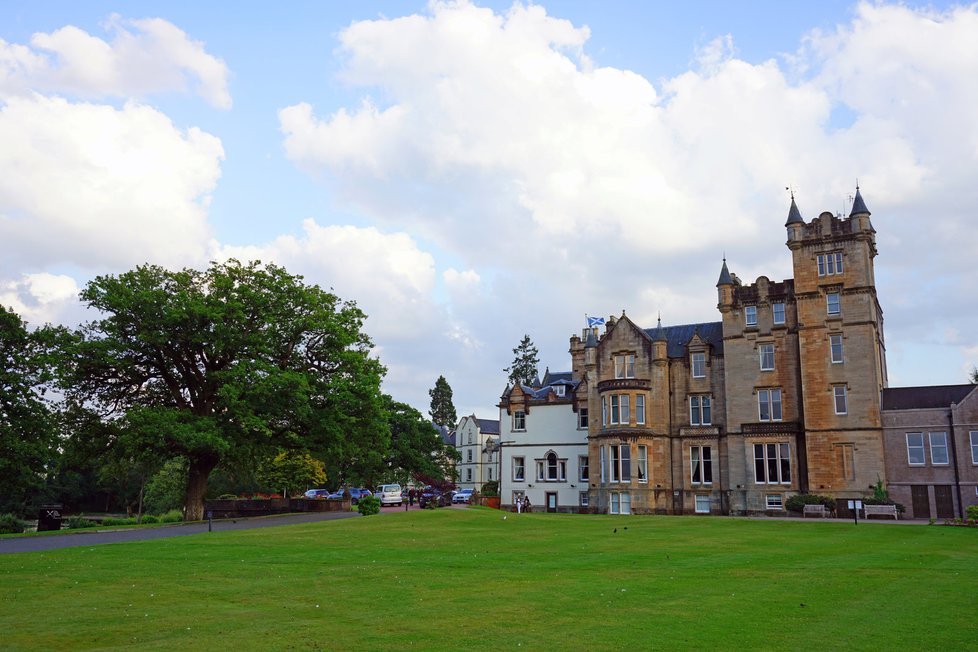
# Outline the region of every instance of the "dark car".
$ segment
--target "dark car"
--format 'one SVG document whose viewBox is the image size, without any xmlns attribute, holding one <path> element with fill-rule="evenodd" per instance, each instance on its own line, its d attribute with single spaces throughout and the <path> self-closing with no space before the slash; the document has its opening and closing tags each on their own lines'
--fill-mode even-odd
<svg viewBox="0 0 978 652">
<path fill-rule="evenodd" d="M 356 505 L 361 497 L 372 496 L 372 492 L 368 489 L 364 488 L 342 488 L 329 495 L 329 498 L 334 499 L 342 499 L 345 491 L 348 491 L 351 497 L 352 504 Z"/>
<path fill-rule="evenodd" d="M 451 493 L 442 491 L 434 487 L 429 486 L 422 489 L 419 499 L 419 507 L 426 508 L 429 504 L 436 507 L 443 507 L 451 504 L 452 500 Z"/>
</svg>

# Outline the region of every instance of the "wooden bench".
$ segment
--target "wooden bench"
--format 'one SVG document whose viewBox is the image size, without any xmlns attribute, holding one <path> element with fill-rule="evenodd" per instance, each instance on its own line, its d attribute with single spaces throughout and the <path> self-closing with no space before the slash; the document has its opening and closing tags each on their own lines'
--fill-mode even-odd
<svg viewBox="0 0 978 652">
<path fill-rule="evenodd" d="M 814 514 L 824 518 L 824 517 L 828 516 L 828 512 L 825 506 L 821 504 L 805 504 L 803 511 L 803 518 L 808 516 L 810 514 Z"/>
<path fill-rule="evenodd" d="M 872 515 L 887 516 L 892 516 L 894 520 L 898 520 L 898 516 L 897 507 L 894 505 L 868 505 L 864 504 L 864 514 L 867 519 Z"/>
</svg>

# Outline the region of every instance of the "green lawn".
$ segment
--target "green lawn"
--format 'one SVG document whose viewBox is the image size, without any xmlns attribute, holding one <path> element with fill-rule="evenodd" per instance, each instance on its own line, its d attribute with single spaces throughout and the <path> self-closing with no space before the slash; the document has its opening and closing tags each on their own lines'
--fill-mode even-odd
<svg viewBox="0 0 978 652">
<path fill-rule="evenodd" d="M 978 595 L 978 531 L 968 528 L 681 517 L 632 517 L 504 514 L 486 509 L 389 512 L 381 516 L 230 533 L 212 533 L 157 541 L 0 556 L 0 649 L 34 649 L 389 650 L 801 649 L 975 649 L 974 596 Z"/>
</svg>

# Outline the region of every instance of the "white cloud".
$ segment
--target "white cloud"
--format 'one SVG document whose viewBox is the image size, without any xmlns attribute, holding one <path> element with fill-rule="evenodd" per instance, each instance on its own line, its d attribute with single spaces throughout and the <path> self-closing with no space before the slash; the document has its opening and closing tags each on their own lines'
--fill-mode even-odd
<svg viewBox="0 0 978 652">
<path fill-rule="evenodd" d="M 322 226 L 310 218 L 303 222 L 303 237 L 284 235 L 267 244 L 247 247 L 221 246 L 214 254 L 221 259 L 234 258 L 275 262 L 325 288 L 333 288 L 342 299 L 354 299 L 369 317 L 367 331 L 385 342 L 404 341 L 419 337 L 437 336 L 441 329 L 438 309 L 431 299 L 436 280 L 433 256 L 419 248 L 412 238 L 404 233 L 384 233 L 373 227 L 363 228 L 336 225 Z"/>
<path fill-rule="evenodd" d="M 187 90 L 190 85 L 212 106 L 226 109 L 231 107 L 232 100 L 228 88 L 229 71 L 224 62 L 206 52 L 202 43 L 190 39 L 186 33 L 167 21 L 157 18 L 128 21 L 114 14 L 106 23 L 106 28 L 112 35 L 112 41 L 107 41 L 70 25 L 48 33 L 37 33 L 32 36 L 29 47 L 0 40 L 0 97 L 36 92 L 75 95 L 85 99 L 108 97 L 142 97 L 152 93 Z"/>
<path fill-rule="evenodd" d="M 204 263 L 209 234 L 206 205 L 220 175 L 221 142 L 196 128 L 181 131 L 165 115 L 150 107 L 130 102 L 120 109 L 35 95 L 9 99 L 0 106 L 0 213 L 0 273 L 13 267 L 39 270 L 48 265 L 69 264 L 92 270 L 116 269 L 146 262 L 175 265 Z"/>
<path fill-rule="evenodd" d="M 695 69 L 654 84 L 630 71 L 601 67 L 584 54 L 589 31 L 548 16 L 541 7 L 516 5 L 504 15 L 463 3 L 432 3 L 428 15 L 356 22 L 340 34 L 344 81 L 366 93 L 360 105 L 319 110 L 303 102 L 280 111 L 286 153 L 298 167 L 332 185 L 343 199 L 372 218 L 418 234 L 462 259 L 471 272 L 492 281 L 469 293 L 458 271 L 443 275 L 462 333 L 505 354 L 523 332 L 531 332 L 554 367 L 566 365 L 566 340 L 585 311 L 617 314 L 623 306 L 649 324 L 660 309 L 665 323 L 716 319 L 714 286 L 724 250 L 732 269 L 749 282 L 761 274 L 776 280 L 792 275 L 783 232 L 791 183 L 807 220 L 826 210 L 844 212 L 858 176 L 879 233 L 878 275 L 891 349 L 920 345 L 910 334 L 945 319 L 961 332 L 973 331 L 978 309 L 959 300 L 974 290 L 972 253 L 978 245 L 978 233 L 969 222 L 978 198 L 973 176 L 978 154 L 978 87 L 970 81 L 978 77 L 978 9 L 956 8 L 944 13 L 878 4 L 859 4 L 850 23 L 830 34 L 813 32 L 785 59 L 751 62 L 738 58 L 734 37 L 723 35 L 698 52 Z M 940 382 L 922 373 L 916 382 Z"/>
<path fill-rule="evenodd" d="M 80 322 L 82 310 L 78 298 L 80 289 L 73 277 L 47 273 L 26 274 L 16 281 L 0 281 L 0 304 L 11 309 L 32 326 L 37 326 L 47 323 L 75 324 Z"/>
</svg>

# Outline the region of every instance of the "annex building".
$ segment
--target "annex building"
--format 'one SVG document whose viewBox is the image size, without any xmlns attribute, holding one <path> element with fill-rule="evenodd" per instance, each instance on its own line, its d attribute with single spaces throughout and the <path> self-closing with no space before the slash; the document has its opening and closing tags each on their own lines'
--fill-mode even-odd
<svg viewBox="0 0 978 652">
<path fill-rule="evenodd" d="M 867 497 L 880 479 L 907 508 L 907 518 L 951 518 L 978 501 L 978 392 L 974 385 L 888 389 L 883 317 L 875 286 L 876 231 L 858 187 L 848 218 L 826 212 L 806 223 L 792 197 L 785 226 L 794 278 L 775 282 L 763 276 L 746 285 L 723 262 L 716 286 L 719 321 L 647 328 L 622 315 L 570 338 L 571 372 L 547 373 L 542 382 L 506 388 L 499 402 L 499 434 L 493 449 L 499 452 L 500 490 L 504 506 L 526 495 L 536 510 L 611 513 L 704 514 L 778 513 L 793 493 L 815 493 L 836 498 L 838 514 L 848 515 L 848 499 Z"/>
</svg>

